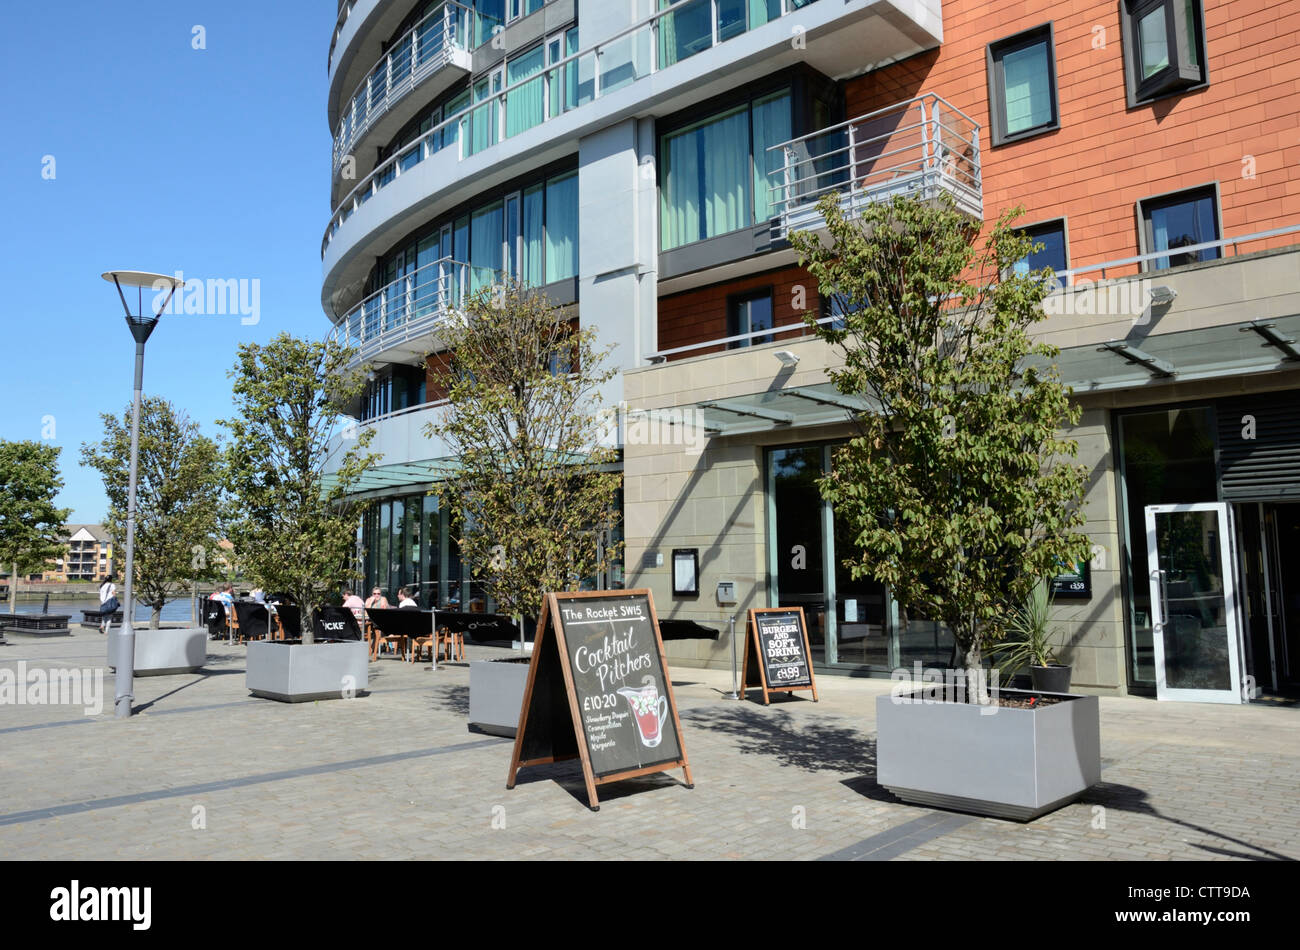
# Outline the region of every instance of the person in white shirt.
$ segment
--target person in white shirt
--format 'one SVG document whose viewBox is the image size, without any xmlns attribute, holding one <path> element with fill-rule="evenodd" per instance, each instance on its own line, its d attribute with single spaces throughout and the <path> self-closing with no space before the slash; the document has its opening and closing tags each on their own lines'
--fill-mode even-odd
<svg viewBox="0 0 1300 950">
<path fill-rule="evenodd" d="M 410 597 L 410 595 L 406 588 L 400 588 L 397 595 L 399 600 L 399 608 L 414 608 L 418 609 L 418 605 L 416 601 Z"/>
<path fill-rule="evenodd" d="M 116 594 L 117 590 L 112 573 L 110 574 L 100 586 L 99 591 L 101 618 L 100 630 L 102 634 L 106 634 L 115 613 L 119 606 Z"/>
</svg>

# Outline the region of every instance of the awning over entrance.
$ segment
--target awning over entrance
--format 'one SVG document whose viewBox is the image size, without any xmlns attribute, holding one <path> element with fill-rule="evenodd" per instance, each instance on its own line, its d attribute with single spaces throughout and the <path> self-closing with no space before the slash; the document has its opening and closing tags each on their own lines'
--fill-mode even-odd
<svg viewBox="0 0 1300 950">
<path fill-rule="evenodd" d="M 446 477 L 454 468 L 454 463 L 448 460 L 431 460 L 410 463 L 377 467 L 366 472 L 353 487 L 349 495 L 355 497 L 373 494 L 388 495 L 402 489 L 413 491 L 428 489 L 434 482 Z M 329 492 L 337 483 L 337 475 L 327 475 L 322 481 L 324 490 Z"/>
<path fill-rule="evenodd" d="M 1063 380 L 1079 394 L 1144 387 L 1164 383 L 1214 379 L 1276 371 L 1292 367 L 1300 370 L 1300 314 L 1286 317 L 1147 336 L 1135 331 L 1123 340 L 1064 349 L 1055 361 Z M 843 395 L 829 382 L 810 386 L 766 391 L 747 396 L 705 401 L 673 410 L 655 410 L 650 416 L 673 414 L 713 436 L 729 436 L 783 429 L 796 429 L 846 421 L 853 412 L 871 411 L 868 400 Z M 1048 361 L 1036 357 L 1029 362 L 1044 367 Z"/>
</svg>

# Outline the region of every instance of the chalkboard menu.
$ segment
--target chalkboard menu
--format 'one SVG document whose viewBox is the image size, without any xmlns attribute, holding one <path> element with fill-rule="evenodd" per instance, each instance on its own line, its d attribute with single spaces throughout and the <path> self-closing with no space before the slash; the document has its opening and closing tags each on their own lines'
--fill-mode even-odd
<svg viewBox="0 0 1300 950">
<path fill-rule="evenodd" d="M 519 767 L 581 757 L 591 808 L 598 810 L 596 786 L 619 779 L 682 767 L 688 788 L 692 783 L 650 590 L 548 594 L 539 621 L 507 788 L 513 788 Z"/>
<path fill-rule="evenodd" d="M 807 689 L 812 691 L 815 702 L 818 698 L 811 663 L 805 616 L 801 607 L 790 608 L 751 609 L 749 613 L 748 634 L 746 638 L 743 687 L 761 687 L 765 705 L 770 703 L 770 693 Z"/>
</svg>

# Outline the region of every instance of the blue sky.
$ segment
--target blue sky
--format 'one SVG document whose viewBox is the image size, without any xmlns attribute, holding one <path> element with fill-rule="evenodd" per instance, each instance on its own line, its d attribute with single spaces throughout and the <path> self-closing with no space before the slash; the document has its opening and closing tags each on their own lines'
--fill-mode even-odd
<svg viewBox="0 0 1300 950">
<path fill-rule="evenodd" d="M 331 0 L 165 0 L 108 3 L 61 0 L 56 3 L 6 3 L 0 16 L 0 69 L 4 78 L 0 164 L 4 211 L 0 219 L 0 292 L 4 343 L 0 377 L 0 439 L 38 439 L 48 435 L 51 416 L 65 487 L 58 500 L 76 522 L 100 522 L 107 510 L 98 474 L 79 465 L 79 445 L 102 437 L 101 412 L 122 412 L 132 398 L 133 346 L 115 289 L 100 278 L 102 271 L 120 268 L 184 274 L 186 278 L 260 281 L 260 320 L 247 326 L 239 315 L 165 315 L 147 347 L 144 387 L 189 413 L 211 437 L 230 410 L 230 370 L 240 343 L 266 342 L 281 331 L 320 339 L 329 326 L 319 305 L 320 241 L 328 218 L 330 137 L 325 117 L 326 59 L 336 6 Z M 205 49 L 195 49 L 195 26 L 202 26 Z"/>
</svg>

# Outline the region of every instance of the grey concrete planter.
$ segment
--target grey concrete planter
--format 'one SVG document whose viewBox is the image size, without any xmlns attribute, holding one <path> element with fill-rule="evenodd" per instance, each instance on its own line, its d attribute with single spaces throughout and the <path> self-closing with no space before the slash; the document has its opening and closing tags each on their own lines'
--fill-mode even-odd
<svg viewBox="0 0 1300 950">
<path fill-rule="evenodd" d="M 898 702 L 891 694 L 877 698 L 877 782 L 906 802 L 1025 821 L 1064 806 L 1100 780 L 1100 739 L 1098 698 L 1094 696 L 1070 696 L 1066 701 L 1036 709 L 990 708 L 970 704 L 921 701 Z M 1001 695 L 1029 697 L 1034 693 L 1003 689 Z"/>
<path fill-rule="evenodd" d="M 470 662 L 470 708 L 469 721 L 470 729 L 500 736 L 512 737 L 516 735 L 529 669 L 528 660 L 508 659 Z"/>
<path fill-rule="evenodd" d="M 283 702 L 295 703 L 329 699 L 351 698 L 362 694 L 368 686 L 368 645 L 363 641 L 335 643 L 293 644 L 253 640 L 247 647 L 246 685 L 253 695 Z"/>
<path fill-rule="evenodd" d="M 135 628 L 134 675 L 142 677 L 190 673 L 200 670 L 206 661 L 207 628 Z M 114 670 L 121 628 L 113 627 L 107 637 L 107 656 L 109 668 Z"/>
</svg>

